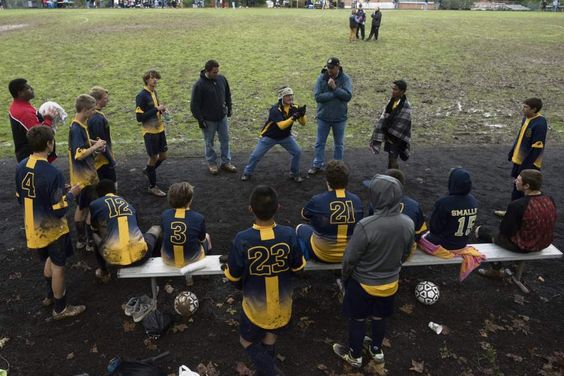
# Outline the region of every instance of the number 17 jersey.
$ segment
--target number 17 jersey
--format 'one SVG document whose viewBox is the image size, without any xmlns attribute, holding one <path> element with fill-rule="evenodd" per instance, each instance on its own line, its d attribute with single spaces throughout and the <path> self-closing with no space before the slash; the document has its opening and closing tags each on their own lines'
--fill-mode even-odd
<svg viewBox="0 0 564 376">
<path fill-rule="evenodd" d="M 243 311 L 252 323 L 263 329 L 276 329 L 287 325 L 290 320 L 292 311 L 292 286 L 291 281 L 292 273 L 304 269 L 306 262 L 298 243 L 294 229 L 287 226 L 280 226 L 275 224 L 271 226 L 259 226 L 255 224 L 250 228 L 237 234 L 231 246 L 228 261 L 228 267 L 224 272 L 226 277 L 233 282 L 241 281 L 243 288 Z"/>
</svg>

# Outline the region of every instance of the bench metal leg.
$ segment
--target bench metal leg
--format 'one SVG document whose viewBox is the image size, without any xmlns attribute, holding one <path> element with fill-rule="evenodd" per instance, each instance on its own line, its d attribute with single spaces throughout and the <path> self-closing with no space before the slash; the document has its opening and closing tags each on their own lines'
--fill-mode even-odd
<svg viewBox="0 0 564 376">
<path fill-rule="evenodd" d="M 158 294 L 158 287 L 156 279 L 156 277 L 152 277 L 151 279 L 152 297 L 155 304 L 156 305 Z"/>
<path fill-rule="evenodd" d="M 194 284 L 193 276 L 189 274 L 188 273 L 185 277 L 186 281 L 186 286 L 189 287 L 193 286 Z"/>
<path fill-rule="evenodd" d="M 520 289 L 523 293 L 528 294 L 530 291 L 523 283 L 521 279 L 523 273 L 525 268 L 525 263 L 524 261 L 520 261 L 517 270 L 516 275 L 512 276 L 512 280 Z"/>
</svg>

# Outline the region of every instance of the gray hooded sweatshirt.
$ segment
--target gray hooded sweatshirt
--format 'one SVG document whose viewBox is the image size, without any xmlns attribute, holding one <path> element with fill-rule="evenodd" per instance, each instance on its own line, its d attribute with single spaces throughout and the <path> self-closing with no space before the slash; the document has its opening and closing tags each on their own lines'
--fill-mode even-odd
<svg viewBox="0 0 564 376">
<path fill-rule="evenodd" d="M 356 224 L 352 237 L 347 245 L 343 259 L 342 266 L 343 282 L 352 277 L 359 283 L 371 286 L 383 285 L 397 281 L 403 260 L 408 256 L 413 243 L 415 234 L 413 221 L 407 216 L 400 213 L 400 205 L 403 194 L 401 185 L 398 180 L 389 176 L 377 175 L 372 178 L 369 185 L 370 193 L 370 201 L 374 210 L 374 215 L 365 218 Z"/>
</svg>

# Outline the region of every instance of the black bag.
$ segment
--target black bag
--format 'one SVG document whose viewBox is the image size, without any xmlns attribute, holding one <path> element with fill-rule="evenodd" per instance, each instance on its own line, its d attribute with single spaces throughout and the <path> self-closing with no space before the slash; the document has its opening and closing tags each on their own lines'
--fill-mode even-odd
<svg viewBox="0 0 564 376">
<path fill-rule="evenodd" d="M 119 365 L 109 376 L 166 376 L 166 373 L 154 365 L 140 361 L 122 361 Z"/>
<path fill-rule="evenodd" d="M 145 329 L 145 333 L 151 338 L 156 339 L 166 332 L 172 323 L 172 318 L 170 314 L 164 313 L 156 309 L 149 313 L 143 320 L 143 325 Z"/>
</svg>

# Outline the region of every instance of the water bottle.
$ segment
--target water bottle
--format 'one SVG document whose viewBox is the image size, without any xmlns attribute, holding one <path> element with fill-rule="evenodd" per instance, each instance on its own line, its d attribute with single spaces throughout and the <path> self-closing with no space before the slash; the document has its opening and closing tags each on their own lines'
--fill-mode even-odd
<svg viewBox="0 0 564 376">
<path fill-rule="evenodd" d="M 163 119 L 166 124 L 169 125 L 172 123 L 172 116 L 169 111 L 167 111 L 163 113 Z"/>
</svg>

